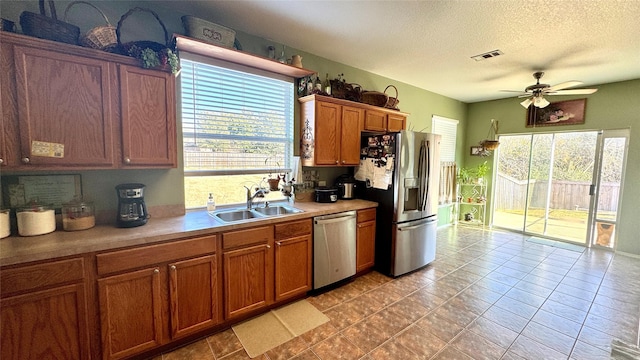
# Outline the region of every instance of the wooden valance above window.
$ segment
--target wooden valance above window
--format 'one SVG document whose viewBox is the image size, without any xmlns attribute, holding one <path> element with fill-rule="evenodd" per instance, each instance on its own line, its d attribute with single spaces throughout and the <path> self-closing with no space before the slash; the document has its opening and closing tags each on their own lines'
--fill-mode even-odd
<svg viewBox="0 0 640 360">
<path fill-rule="evenodd" d="M 314 71 L 286 64 L 281 63 L 272 59 L 262 57 L 245 52 L 227 48 L 208 43 L 200 40 L 177 34 L 174 34 L 177 49 L 183 51 L 247 66 L 295 78 L 300 78 L 317 73 Z"/>
</svg>

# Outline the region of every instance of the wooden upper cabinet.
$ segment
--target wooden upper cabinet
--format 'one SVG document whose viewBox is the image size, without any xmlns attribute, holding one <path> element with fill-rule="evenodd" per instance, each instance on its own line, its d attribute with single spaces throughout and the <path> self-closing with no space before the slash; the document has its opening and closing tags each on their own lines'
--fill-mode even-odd
<svg viewBox="0 0 640 360">
<path fill-rule="evenodd" d="M 364 110 L 359 108 L 344 106 L 342 106 L 342 119 L 341 126 L 340 149 L 340 165 L 351 166 L 359 165 L 360 153 L 360 134 L 364 127 Z"/>
<path fill-rule="evenodd" d="M 366 130 L 373 131 L 383 132 L 387 130 L 387 114 L 381 111 L 371 110 L 366 110 L 365 126 L 364 127 Z"/>
<path fill-rule="evenodd" d="M 0 37 L 0 70 L 3 76 L 0 85 L 1 122 L 0 149 L 0 167 L 13 170 L 72 170 L 126 168 L 168 168 L 177 166 L 175 76 L 165 71 L 141 69 L 136 59 L 87 48 L 11 33 L 3 32 Z"/>
<path fill-rule="evenodd" d="M 367 109 L 366 113 L 364 129 L 368 131 L 381 132 L 397 132 L 406 128 L 406 115 L 394 111 L 393 113 L 383 111 Z"/>
<path fill-rule="evenodd" d="M 300 129 L 300 155 L 303 166 L 355 166 L 359 165 L 361 132 L 366 131 L 378 132 L 399 131 L 405 128 L 406 118 L 408 114 L 397 111 L 360 103 L 318 95 L 311 95 L 298 99 L 301 104 Z"/>
<path fill-rule="evenodd" d="M 387 117 L 387 131 L 392 132 L 398 132 L 398 131 L 406 129 L 406 116 L 402 115 L 394 114 L 388 114 Z"/>
<path fill-rule="evenodd" d="M 15 46 L 13 50 L 16 73 L 16 90 L 18 109 L 18 125 L 20 137 L 20 162 L 25 165 L 56 167 L 112 167 L 114 163 L 113 146 L 113 116 L 111 98 L 112 77 L 110 62 L 24 46 Z"/>
<path fill-rule="evenodd" d="M 315 124 L 316 128 L 315 137 L 315 153 L 316 151 L 315 161 L 316 165 L 339 165 L 340 147 L 339 137 L 341 133 L 341 106 L 332 103 L 316 102 L 316 113 Z"/>
<path fill-rule="evenodd" d="M 122 161 L 125 167 L 154 167 L 177 167 L 176 111 L 175 90 L 175 78 L 172 74 L 151 70 L 147 70 L 132 66 L 120 65 L 120 90 L 122 125 Z"/>
</svg>

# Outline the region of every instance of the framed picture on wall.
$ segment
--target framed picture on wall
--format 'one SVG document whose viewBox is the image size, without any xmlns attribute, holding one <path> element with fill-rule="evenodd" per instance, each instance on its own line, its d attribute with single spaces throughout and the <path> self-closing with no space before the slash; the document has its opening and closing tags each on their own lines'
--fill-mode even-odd
<svg viewBox="0 0 640 360">
<path fill-rule="evenodd" d="M 481 156 L 484 150 L 485 149 L 481 146 L 471 146 L 470 149 L 470 155 L 475 156 Z"/>
<path fill-rule="evenodd" d="M 540 108 L 530 105 L 527 111 L 527 127 L 566 125 L 585 124 L 585 111 L 586 99 L 576 99 L 578 100 L 573 100 L 554 102 L 543 108 Z"/>
</svg>

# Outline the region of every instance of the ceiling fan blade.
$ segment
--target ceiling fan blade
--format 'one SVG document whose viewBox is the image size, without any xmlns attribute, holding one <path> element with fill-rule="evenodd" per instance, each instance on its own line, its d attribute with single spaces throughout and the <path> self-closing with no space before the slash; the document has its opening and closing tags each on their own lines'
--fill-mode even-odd
<svg viewBox="0 0 640 360">
<path fill-rule="evenodd" d="M 527 92 L 525 92 L 521 90 L 499 90 L 502 92 L 513 92 L 525 94 Z"/>
<path fill-rule="evenodd" d="M 567 88 L 572 87 L 583 84 L 582 82 L 573 80 L 575 81 L 569 81 L 557 84 L 548 88 L 547 90 L 550 91 L 555 91 Z"/>
<path fill-rule="evenodd" d="M 533 94 L 529 93 L 527 93 L 525 94 L 519 95 L 518 98 L 531 97 L 533 97 Z"/>
<path fill-rule="evenodd" d="M 591 94 L 595 93 L 598 89 L 574 89 L 572 90 L 561 90 L 550 92 L 545 91 L 546 96 L 547 95 L 582 95 Z"/>
</svg>

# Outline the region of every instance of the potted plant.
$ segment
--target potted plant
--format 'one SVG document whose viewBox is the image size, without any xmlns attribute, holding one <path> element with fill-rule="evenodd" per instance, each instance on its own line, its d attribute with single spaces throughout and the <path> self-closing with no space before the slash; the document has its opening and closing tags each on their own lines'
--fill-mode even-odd
<svg viewBox="0 0 640 360">
<path fill-rule="evenodd" d="M 484 177 L 489 172 L 489 167 L 486 160 L 480 164 L 474 168 L 463 168 L 465 167 L 460 168 L 457 178 L 460 183 L 465 184 L 470 184 L 475 182 L 480 183 L 482 182 Z"/>
</svg>

